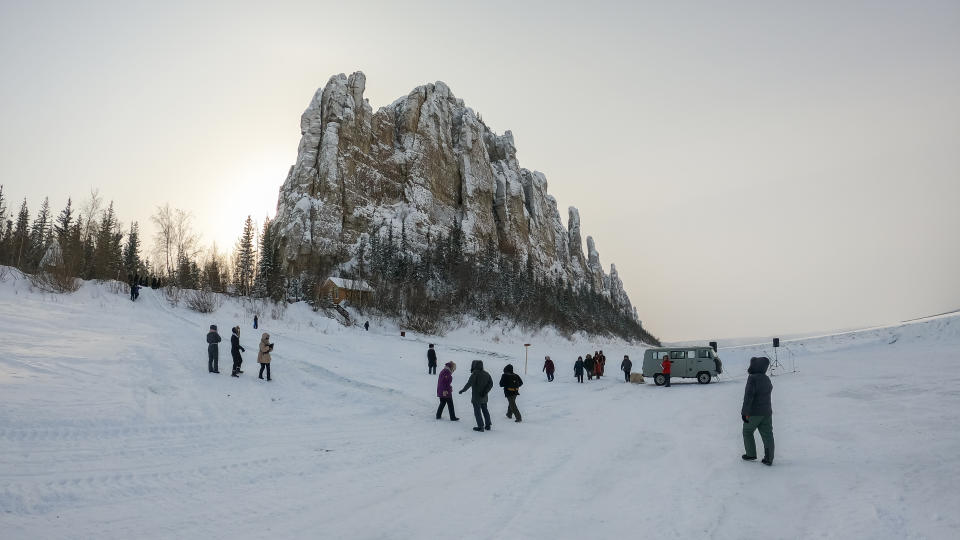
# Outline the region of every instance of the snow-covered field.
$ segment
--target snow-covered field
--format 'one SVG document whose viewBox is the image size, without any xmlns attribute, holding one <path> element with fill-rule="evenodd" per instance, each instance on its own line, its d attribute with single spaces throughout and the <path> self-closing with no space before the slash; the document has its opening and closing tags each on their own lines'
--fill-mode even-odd
<svg viewBox="0 0 960 540">
<path fill-rule="evenodd" d="M 252 316 L 232 300 L 210 317 L 167 305 L 159 291 L 144 289 L 138 303 L 91 282 L 70 296 L 32 293 L 26 280 L 8 275 L 0 290 L 0 538 L 335 538 L 364 539 L 491 538 L 960 538 L 960 316 L 954 315 L 900 326 L 787 342 L 780 360 L 796 361 L 800 372 L 775 375 L 773 398 L 777 455 L 773 468 L 741 461 L 740 407 L 746 362 L 759 348 L 720 349 L 727 374 L 705 387 L 690 380 L 669 388 L 624 384 L 617 369 L 625 352 L 640 366 L 643 350 L 614 343 L 572 343 L 548 334 L 532 337 L 471 326 L 442 338 L 400 337 L 397 328 L 374 321 L 371 331 L 343 326 L 300 305 L 291 306 L 280 321 L 260 318 L 275 343 L 272 382 L 258 381 Z M 518 424 L 503 418 L 507 403 L 498 387 L 491 395 L 492 432 L 474 433 L 468 394 L 455 397 L 460 423 L 434 420 L 436 376 L 426 375 L 426 342 L 436 342 L 441 363 L 456 360 L 455 389 L 464 384 L 471 359 L 482 359 L 496 382 L 508 361 L 523 375 L 523 342 L 530 343 L 530 368 L 518 402 L 525 421 Z M 607 378 L 578 385 L 571 376 L 574 358 L 600 348 L 607 352 Z M 239 380 L 229 377 L 229 328 L 241 324 L 245 372 Z M 205 332 L 215 322 L 223 337 L 220 375 L 207 374 Z M 558 363 L 558 380 L 548 384 L 540 371 L 545 353 Z"/>
</svg>

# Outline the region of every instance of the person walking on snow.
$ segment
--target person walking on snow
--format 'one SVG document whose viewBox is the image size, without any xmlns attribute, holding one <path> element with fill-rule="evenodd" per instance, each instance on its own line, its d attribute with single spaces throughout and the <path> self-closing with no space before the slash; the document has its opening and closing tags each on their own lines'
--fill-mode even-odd
<svg viewBox="0 0 960 540">
<path fill-rule="evenodd" d="M 239 377 L 239 374 L 244 372 L 240 369 L 242 362 L 241 351 L 245 352 L 245 348 L 240 345 L 239 338 L 240 327 L 238 325 L 232 329 L 231 344 L 231 353 L 233 361 L 232 377 Z"/>
<path fill-rule="evenodd" d="M 668 355 L 664 355 L 661 364 L 662 372 L 665 377 L 665 387 L 670 387 L 671 369 L 671 364 L 672 364 Z"/>
<path fill-rule="evenodd" d="M 605 364 L 605 357 L 603 354 L 602 350 L 597 354 L 595 355 L 596 369 L 596 373 L 598 380 L 604 374 Z"/>
<path fill-rule="evenodd" d="M 511 418 L 515 415 L 515 422 L 521 422 L 521 414 L 516 404 L 516 399 L 519 393 L 519 388 L 524 383 L 518 375 L 514 373 L 513 366 L 509 364 L 504 367 L 502 375 L 498 385 L 503 388 L 505 396 L 508 401 L 508 407 L 506 417 Z"/>
<path fill-rule="evenodd" d="M 221 338 L 217 331 L 217 325 L 210 325 L 210 329 L 206 337 L 206 340 L 208 344 L 208 371 L 211 373 L 219 373 L 218 366 L 218 358 L 219 354 L 218 349 L 218 345 L 221 341 Z"/>
<path fill-rule="evenodd" d="M 255 315 L 253 321 L 253 329 L 258 329 L 258 317 L 259 316 Z"/>
<path fill-rule="evenodd" d="M 546 373 L 548 382 L 552 382 L 554 379 L 555 366 L 553 362 L 549 356 L 545 356 L 545 360 L 543 370 Z"/>
<path fill-rule="evenodd" d="M 624 355 L 624 358 L 621 364 L 621 369 L 625 374 L 625 382 L 630 382 L 630 378 L 632 367 L 632 362 L 629 358 L 628 355 Z"/>
<path fill-rule="evenodd" d="M 437 388 L 437 395 L 440 400 L 436 415 L 437 420 L 441 419 L 445 405 L 449 407 L 449 414 L 451 422 L 460 420 L 455 415 L 453 398 L 452 397 L 452 374 L 456 368 L 456 364 L 451 361 L 446 363 L 444 369 L 439 373 Z"/>
<path fill-rule="evenodd" d="M 271 358 L 270 354 L 275 345 L 269 342 L 269 333 L 263 333 L 259 345 L 259 349 L 257 361 L 260 365 L 259 378 L 264 379 L 263 375 L 265 368 L 267 374 L 266 381 L 272 381 L 270 368 Z"/>
<path fill-rule="evenodd" d="M 575 363 L 574 368 L 574 372 L 575 376 L 579 383 L 583 383 L 584 367 L 584 362 L 582 357 L 578 357 L 577 361 Z"/>
<path fill-rule="evenodd" d="M 436 374 L 437 361 L 437 357 L 434 348 L 434 344 L 430 344 L 427 352 L 428 364 L 428 374 Z"/>
<path fill-rule="evenodd" d="M 493 386 L 492 377 L 483 368 L 483 362 L 479 360 L 473 360 L 471 367 L 471 374 L 466 384 L 458 393 L 462 394 L 468 389 L 472 388 L 471 402 L 473 406 L 477 427 L 473 428 L 474 431 L 481 432 L 491 429 L 492 425 L 489 412 L 487 407 L 488 395 Z"/>
<path fill-rule="evenodd" d="M 749 461 L 755 460 L 757 456 L 754 431 L 759 430 L 764 448 L 763 464 L 771 466 L 774 458 L 774 441 L 772 421 L 772 406 L 771 401 L 772 383 L 766 372 L 770 363 L 768 357 L 753 357 L 750 361 L 741 412 L 745 453 L 741 459 Z"/>
<path fill-rule="evenodd" d="M 596 364 L 594 358 L 588 353 L 584 361 L 584 367 L 587 373 L 587 379 L 592 380 L 595 372 Z"/>
</svg>

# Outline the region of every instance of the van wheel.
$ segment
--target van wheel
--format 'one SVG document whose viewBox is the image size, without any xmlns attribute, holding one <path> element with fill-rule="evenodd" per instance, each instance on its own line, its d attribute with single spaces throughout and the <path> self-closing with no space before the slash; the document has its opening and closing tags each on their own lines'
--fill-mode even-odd
<svg viewBox="0 0 960 540">
<path fill-rule="evenodd" d="M 662 386 L 664 385 L 666 380 L 664 375 L 662 374 L 656 374 L 654 377 L 654 381 L 657 386 Z"/>
<path fill-rule="evenodd" d="M 697 377 L 698 383 L 703 384 L 707 384 L 711 381 L 711 377 L 709 373 L 707 372 L 700 372 Z"/>
</svg>

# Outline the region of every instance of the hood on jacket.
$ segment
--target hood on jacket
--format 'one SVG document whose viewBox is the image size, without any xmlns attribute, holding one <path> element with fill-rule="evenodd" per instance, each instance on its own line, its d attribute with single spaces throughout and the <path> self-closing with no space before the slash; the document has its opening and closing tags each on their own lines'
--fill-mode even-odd
<svg viewBox="0 0 960 540">
<path fill-rule="evenodd" d="M 483 362 L 480 360 L 474 360 L 471 364 L 471 368 L 470 370 L 471 372 L 484 370 L 483 369 Z"/>
<path fill-rule="evenodd" d="M 750 374 L 760 374 L 765 373 L 771 363 L 767 357 L 752 357 L 750 361 L 750 365 L 747 371 L 749 375 Z"/>
<path fill-rule="evenodd" d="M 456 366 L 456 364 L 452 361 L 448 361 L 450 362 L 445 363 L 445 367 L 448 368 L 451 373 L 455 372 Z"/>
<path fill-rule="evenodd" d="M 511 373 L 511 375 L 514 371 L 512 364 L 508 364 L 503 368 L 503 372 L 506 373 Z"/>
<path fill-rule="evenodd" d="M 237 326 L 232 329 L 232 333 L 237 336 L 239 337 L 240 328 Z"/>
<path fill-rule="evenodd" d="M 266 333 L 263 333 L 261 338 L 261 342 L 265 342 L 269 341 L 269 334 L 265 332 Z"/>
<path fill-rule="evenodd" d="M 217 326 L 215 324 L 211 324 L 210 327 L 210 331 L 215 331 L 217 330 Z"/>
</svg>

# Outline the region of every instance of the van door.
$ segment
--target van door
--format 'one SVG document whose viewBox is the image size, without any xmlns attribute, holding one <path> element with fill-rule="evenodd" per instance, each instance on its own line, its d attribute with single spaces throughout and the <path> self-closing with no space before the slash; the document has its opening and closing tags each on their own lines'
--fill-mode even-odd
<svg viewBox="0 0 960 540">
<path fill-rule="evenodd" d="M 670 350 L 671 368 L 671 376 L 674 378 L 679 378 L 686 377 L 687 369 L 686 351 L 682 350 Z"/>
<path fill-rule="evenodd" d="M 697 367 L 695 370 L 694 375 L 702 371 L 710 372 L 711 374 L 715 372 L 715 366 L 712 357 L 712 349 L 706 348 L 704 349 L 698 349 L 697 353 Z"/>
</svg>

